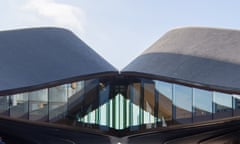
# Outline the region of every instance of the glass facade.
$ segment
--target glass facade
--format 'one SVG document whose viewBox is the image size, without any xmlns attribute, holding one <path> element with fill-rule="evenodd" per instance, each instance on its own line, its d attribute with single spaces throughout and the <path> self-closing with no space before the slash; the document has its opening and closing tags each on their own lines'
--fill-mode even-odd
<svg viewBox="0 0 240 144">
<path fill-rule="evenodd" d="M 0 115 L 14 118 L 63 124 L 78 127 L 86 127 L 99 129 L 105 131 L 112 130 L 123 130 L 127 129 L 133 131 L 143 129 L 149 129 L 163 127 L 167 127 L 173 125 L 198 122 L 235 116 L 240 114 L 240 96 L 236 94 L 229 94 L 213 91 L 205 90 L 157 80 L 146 79 L 134 77 L 122 78 L 103 78 L 72 82 L 54 87 L 47 88 L 34 91 L 5 96 L 0 96 Z"/>
</svg>

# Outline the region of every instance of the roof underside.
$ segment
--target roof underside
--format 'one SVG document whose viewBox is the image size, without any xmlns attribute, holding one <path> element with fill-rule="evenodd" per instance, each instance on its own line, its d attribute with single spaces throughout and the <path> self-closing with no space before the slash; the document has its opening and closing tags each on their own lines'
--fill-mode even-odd
<svg viewBox="0 0 240 144">
<path fill-rule="evenodd" d="M 227 90 L 240 90 L 240 31 L 228 30 L 223 29 L 203 28 L 183 28 L 181 29 L 176 29 L 169 32 L 160 39 L 142 54 L 126 67 L 122 70 L 123 74 L 130 73 L 142 73 L 147 75 L 151 75 L 158 76 L 162 78 L 171 79 L 175 81 L 178 81 L 195 84 L 196 85 L 202 85 L 209 86 L 213 88 L 223 88 Z"/>
<path fill-rule="evenodd" d="M 117 71 L 114 67 L 107 62 L 78 38 L 71 32 L 63 29 L 53 28 L 37 28 L 33 29 L 26 29 L 22 30 L 6 31 L 0 32 L 0 47 L 1 51 L 0 56 L 0 91 L 15 89 L 23 87 L 28 87 L 45 84 L 69 78 L 100 74 L 105 73 L 116 73 Z"/>
</svg>

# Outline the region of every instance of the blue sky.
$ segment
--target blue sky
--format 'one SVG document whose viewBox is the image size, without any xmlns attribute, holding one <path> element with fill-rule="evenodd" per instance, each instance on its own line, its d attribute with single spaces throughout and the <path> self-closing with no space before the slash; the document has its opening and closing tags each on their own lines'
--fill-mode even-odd
<svg viewBox="0 0 240 144">
<path fill-rule="evenodd" d="M 189 0 L 168 0 L 164 1 L 160 0 L 9 0 L 1 2 L 0 7 L 1 11 L 0 18 L 0 30 L 16 29 L 21 28 L 47 26 L 63 27 L 71 30 L 77 35 L 98 53 L 117 68 L 121 69 L 139 55 L 157 40 L 165 33 L 170 30 L 177 27 L 195 26 L 219 27 L 223 28 L 240 29 L 240 1 L 236 0 L 203 0 L 199 1 Z"/>
</svg>

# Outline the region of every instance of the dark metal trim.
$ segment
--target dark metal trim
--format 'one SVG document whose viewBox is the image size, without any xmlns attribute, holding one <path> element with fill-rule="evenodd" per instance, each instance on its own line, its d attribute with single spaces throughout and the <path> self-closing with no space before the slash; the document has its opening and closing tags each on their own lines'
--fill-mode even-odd
<svg viewBox="0 0 240 144">
<path fill-rule="evenodd" d="M 0 96 L 12 95 L 14 94 L 26 92 L 29 92 L 46 88 L 49 88 L 64 84 L 69 83 L 76 81 L 86 80 L 91 79 L 105 77 L 117 76 L 118 74 L 119 73 L 115 71 L 111 71 L 109 72 L 105 72 L 92 74 L 79 76 L 70 78 L 64 79 L 59 80 L 50 82 L 37 85 L 30 86 L 26 87 L 21 87 L 19 88 L 6 90 L 0 91 Z"/>
</svg>

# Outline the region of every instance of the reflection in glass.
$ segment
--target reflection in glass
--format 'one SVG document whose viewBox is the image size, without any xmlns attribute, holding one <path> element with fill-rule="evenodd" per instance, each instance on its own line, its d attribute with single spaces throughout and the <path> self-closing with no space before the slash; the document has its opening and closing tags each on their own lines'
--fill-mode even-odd
<svg viewBox="0 0 240 144">
<path fill-rule="evenodd" d="M 19 93 L 21 94 L 16 94 L 11 96 L 10 99 L 10 103 L 9 101 L 10 107 L 10 117 L 17 118 L 28 119 L 28 93 Z"/>
<path fill-rule="evenodd" d="M 70 110 L 77 106 L 79 102 L 83 100 L 84 90 L 84 81 L 80 81 L 78 82 L 73 82 L 67 85 L 68 89 L 68 109 Z"/>
<path fill-rule="evenodd" d="M 69 120 L 74 122 L 75 125 L 77 120 L 78 121 L 79 120 L 78 116 L 80 115 L 76 114 L 76 110 L 77 112 L 81 111 L 82 106 L 81 102 L 83 101 L 84 97 L 85 88 L 84 90 L 85 81 L 77 81 L 79 82 L 74 82 L 67 84 L 67 93 L 68 97 L 67 101 L 67 111 L 68 115 L 66 116 L 70 119 Z"/>
<path fill-rule="evenodd" d="M 48 119 L 48 90 L 46 89 L 41 89 L 43 90 L 34 91 L 29 93 L 29 118 L 30 120 L 41 121 L 47 121 Z"/>
<path fill-rule="evenodd" d="M 98 89 L 100 90 L 99 95 L 99 105 L 100 103 L 99 110 L 99 124 L 103 126 L 107 126 L 109 125 L 108 122 L 108 115 L 109 117 L 108 110 L 108 103 L 107 103 L 109 99 L 109 85 L 105 84 L 101 82 L 99 85 L 100 88 Z"/>
<path fill-rule="evenodd" d="M 61 85 L 49 89 L 49 121 L 54 122 L 52 121 L 57 121 L 64 118 L 66 114 L 67 110 L 67 85 Z"/>
<path fill-rule="evenodd" d="M 84 81 L 80 81 L 78 82 L 73 82 L 69 84 L 68 91 L 68 96 L 69 98 L 74 96 L 74 95 L 78 93 L 82 90 L 83 90 L 84 86 Z"/>
<path fill-rule="evenodd" d="M 234 114 L 235 116 L 240 115 L 240 95 L 238 95 L 234 94 L 233 97 L 233 104 Z"/>
<path fill-rule="evenodd" d="M 5 115 L 14 118 L 19 118 L 28 119 L 34 121 L 46 121 L 85 127 L 98 128 L 102 130 L 108 130 L 111 128 L 118 130 L 122 130 L 126 128 L 130 130 L 135 130 L 147 128 L 161 127 L 165 127 L 172 124 L 177 124 L 195 122 L 228 117 L 235 115 L 240 115 L 240 95 L 234 94 L 227 94 L 219 92 L 214 92 L 185 86 L 156 80 L 135 78 L 125 79 L 114 79 L 114 82 L 106 78 L 102 79 L 93 79 L 65 84 L 58 86 L 34 91 L 26 93 L 21 93 L 10 96 L 0 96 L 0 115 Z"/>
<path fill-rule="evenodd" d="M 151 128 L 155 121 L 154 113 L 155 103 L 155 96 L 154 92 L 155 90 L 155 86 L 153 82 L 144 82 L 144 104 L 143 123 L 146 124 L 147 124 L 147 128 Z"/>
<path fill-rule="evenodd" d="M 124 129 L 125 127 L 125 118 L 124 120 L 125 116 L 123 115 L 127 114 L 123 111 L 125 111 L 125 99 L 122 94 L 119 94 L 119 114 L 120 112 L 119 119 L 119 129 Z"/>
<path fill-rule="evenodd" d="M 125 100 L 123 96 L 119 93 L 113 98 L 113 111 L 112 111 L 114 115 L 114 118 L 112 119 L 114 124 L 115 124 L 113 128 L 118 129 L 124 129 L 125 127 L 124 122 L 125 124 L 125 120 L 123 114 L 124 116 L 123 110 L 124 112 L 124 102 Z"/>
<path fill-rule="evenodd" d="M 112 116 L 116 113 L 113 113 L 113 99 L 110 99 L 109 102 L 109 127 L 112 128 L 113 128 L 113 124 L 114 116 Z"/>
<path fill-rule="evenodd" d="M 180 85 L 175 84 L 175 93 L 174 91 L 175 97 L 175 103 L 176 109 L 175 107 L 176 115 L 176 122 L 179 123 L 188 123 L 192 122 L 192 88 Z"/>
<path fill-rule="evenodd" d="M 126 103 L 126 114 L 125 112 L 126 116 L 125 114 L 126 123 L 126 127 L 127 129 L 130 125 L 130 100 L 129 99 L 125 99 Z"/>
<path fill-rule="evenodd" d="M 215 119 L 220 118 L 228 117 L 232 116 L 232 95 L 219 92 L 214 92 L 214 104 L 215 112 L 214 117 Z"/>
<path fill-rule="evenodd" d="M 0 96 L 0 115 L 3 115 L 8 116 L 9 114 L 9 96 Z"/>
<path fill-rule="evenodd" d="M 167 125 L 172 123 L 172 84 L 164 82 L 158 81 L 156 81 L 156 92 L 158 96 L 158 122 L 162 123 L 161 124 L 161 126 L 166 127 Z"/>
<path fill-rule="evenodd" d="M 193 119 L 196 123 L 198 121 L 211 120 L 212 118 L 212 92 L 204 90 L 194 88 L 193 91 L 193 101 L 194 111 L 194 115 Z"/>
<path fill-rule="evenodd" d="M 130 98 L 131 102 L 130 107 L 130 116 L 131 114 L 130 125 L 133 126 L 139 126 L 141 123 L 140 109 L 140 105 L 141 89 L 141 83 L 132 83 L 134 84 L 130 85 Z M 134 128 L 132 127 L 132 129 L 136 129 Z"/>
</svg>

